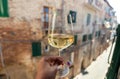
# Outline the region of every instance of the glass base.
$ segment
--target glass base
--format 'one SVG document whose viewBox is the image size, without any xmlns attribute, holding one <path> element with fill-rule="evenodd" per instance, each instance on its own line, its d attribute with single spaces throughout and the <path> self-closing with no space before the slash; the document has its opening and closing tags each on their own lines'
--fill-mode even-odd
<svg viewBox="0 0 120 79">
<path fill-rule="evenodd" d="M 57 77 L 58 76 L 59 78 L 66 77 L 69 73 L 69 67 L 67 66 L 63 67 L 65 68 L 59 69 Z"/>
</svg>

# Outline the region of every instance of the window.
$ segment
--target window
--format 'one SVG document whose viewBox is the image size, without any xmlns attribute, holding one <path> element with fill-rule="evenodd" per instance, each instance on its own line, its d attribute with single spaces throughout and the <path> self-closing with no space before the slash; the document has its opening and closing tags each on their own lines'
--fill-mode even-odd
<svg viewBox="0 0 120 79">
<path fill-rule="evenodd" d="M 100 37 L 101 33 L 101 31 L 98 31 L 98 37 Z"/>
<path fill-rule="evenodd" d="M 39 42 L 32 42 L 32 56 L 34 56 L 32 57 L 41 56 L 41 43 Z"/>
<path fill-rule="evenodd" d="M 95 33 L 95 37 L 97 37 L 98 36 L 98 32 L 96 31 Z"/>
<path fill-rule="evenodd" d="M 92 40 L 92 34 L 89 34 L 88 37 L 89 40 Z"/>
<path fill-rule="evenodd" d="M 89 4 L 92 4 L 93 0 L 88 0 Z"/>
<path fill-rule="evenodd" d="M 49 26 L 49 7 L 44 7 L 44 27 L 46 30 Z"/>
<path fill-rule="evenodd" d="M 70 18 L 71 20 L 72 18 L 72 23 L 76 23 L 76 18 L 77 12 L 75 11 L 70 11 L 69 13 L 71 16 L 71 19 L 70 16 L 68 16 L 68 23 L 71 23 Z"/>
<path fill-rule="evenodd" d="M 87 18 L 86 21 L 87 19 L 86 24 L 87 26 L 90 25 L 91 15 L 92 14 L 87 14 Z"/>
<path fill-rule="evenodd" d="M 0 17 L 9 17 L 8 10 L 8 1 L 6 0 L 0 0 Z"/>
<path fill-rule="evenodd" d="M 48 44 L 47 46 L 46 44 L 45 48 L 45 52 L 49 52 L 50 49 Z"/>
<path fill-rule="evenodd" d="M 88 41 L 87 40 L 87 35 L 83 35 L 82 42 Z"/>
<path fill-rule="evenodd" d="M 48 7 L 44 7 L 44 11 L 45 13 L 49 13 L 49 8 Z"/>
<path fill-rule="evenodd" d="M 74 35 L 74 40 L 73 45 L 76 45 L 77 43 L 77 35 Z"/>
<path fill-rule="evenodd" d="M 100 37 L 101 33 L 101 31 L 97 31 L 95 34 L 96 37 Z"/>
</svg>

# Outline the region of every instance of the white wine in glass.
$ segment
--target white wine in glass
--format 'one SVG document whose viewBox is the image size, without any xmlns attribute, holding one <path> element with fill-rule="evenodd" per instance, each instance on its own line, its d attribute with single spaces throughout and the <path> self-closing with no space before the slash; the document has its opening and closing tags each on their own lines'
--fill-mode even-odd
<svg viewBox="0 0 120 79">
<path fill-rule="evenodd" d="M 56 13 L 58 12 L 54 11 L 52 16 L 51 14 L 49 20 L 50 21 L 49 26 L 50 24 L 48 31 L 48 42 L 51 46 L 59 49 L 59 56 L 61 56 L 60 51 L 61 51 L 66 48 L 70 46 L 74 41 L 73 29 L 72 22 L 71 18 L 70 19 L 71 23 L 69 25 L 67 19 L 69 17 L 67 16 L 72 17 L 68 14 L 63 16 L 66 17 L 64 19 L 60 17 L 62 16 Z M 68 67 L 66 62 L 65 66 L 64 64 L 60 70 L 58 66 L 59 72 L 59 77 L 62 78 L 60 77 L 65 77 L 69 72 L 69 65 Z M 63 23 L 64 20 L 64 25 Z"/>
<path fill-rule="evenodd" d="M 65 49 L 66 48 L 72 44 L 74 40 L 74 36 L 73 35 L 61 34 L 49 34 L 48 39 L 49 44 L 54 47 L 57 48 L 61 49 Z"/>
</svg>

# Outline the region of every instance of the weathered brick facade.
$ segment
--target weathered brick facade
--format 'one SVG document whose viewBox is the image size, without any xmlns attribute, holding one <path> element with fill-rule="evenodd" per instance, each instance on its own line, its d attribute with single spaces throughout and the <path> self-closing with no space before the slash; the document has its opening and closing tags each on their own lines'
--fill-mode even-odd
<svg viewBox="0 0 120 79">
<path fill-rule="evenodd" d="M 106 44 L 107 43 L 101 44 L 98 39 L 101 37 L 97 38 L 93 35 L 94 41 L 93 43 L 92 40 L 87 40 L 86 42 L 82 42 L 82 39 L 84 34 L 88 35 L 88 34 L 92 33 L 93 28 L 94 28 L 92 24 L 95 20 L 95 16 L 97 16 L 103 18 L 104 14 L 102 15 L 98 13 L 101 11 L 92 8 L 88 6 L 86 6 L 86 1 L 88 0 L 80 0 L 82 1 L 76 0 L 50 0 L 34 0 L 36 1 L 30 0 L 8 0 L 9 9 L 9 13 L 10 17 L 6 18 L 0 18 L 0 42 L 2 46 L 2 50 L 5 61 L 5 67 L 11 79 L 34 79 L 37 67 L 37 63 L 39 60 L 41 56 L 39 57 L 32 57 L 32 49 L 31 45 L 32 41 L 37 41 L 41 42 L 42 46 L 42 56 L 47 55 L 58 55 L 58 50 L 53 48 L 54 47 L 48 46 L 50 50 L 46 50 L 46 45 L 48 45 L 47 38 L 45 35 L 45 31 L 43 27 L 42 16 L 43 11 L 43 7 L 45 6 L 58 9 L 62 11 L 62 16 L 69 13 L 70 10 L 78 12 L 77 13 L 76 23 L 74 23 L 74 31 L 76 35 L 77 33 L 77 44 L 71 46 L 64 50 L 62 55 L 65 59 L 65 61 L 72 60 L 71 53 L 74 52 L 73 62 L 73 66 L 70 69 L 70 73 L 68 76 L 69 79 L 73 76 L 74 76 L 81 72 L 81 69 L 84 68 L 88 67 L 93 60 L 97 58 L 105 48 L 101 46 L 103 46 L 108 47 L 104 45 Z M 94 20 L 92 20 L 89 26 L 86 26 L 86 21 L 87 13 L 91 13 Z M 5 73 L 5 69 L 2 68 L 0 63 L 0 74 Z M 96 25 L 95 30 L 95 31 L 99 31 L 101 26 L 102 25 Z M 64 17 L 61 18 L 64 20 Z"/>
</svg>

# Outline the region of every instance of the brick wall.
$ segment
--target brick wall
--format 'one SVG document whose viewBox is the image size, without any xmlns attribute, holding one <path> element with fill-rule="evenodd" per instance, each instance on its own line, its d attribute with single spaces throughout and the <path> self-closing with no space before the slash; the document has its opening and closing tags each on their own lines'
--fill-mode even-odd
<svg viewBox="0 0 120 79">
<path fill-rule="evenodd" d="M 74 22 L 74 29 L 77 34 L 79 33 L 78 37 L 78 41 L 77 45 L 74 46 L 77 48 L 73 49 L 74 51 L 74 66 L 71 70 L 72 73 L 69 76 L 69 78 L 78 74 L 81 70 L 80 70 L 83 65 L 85 65 L 86 68 L 89 65 L 92 60 L 92 57 L 90 60 L 90 57 L 91 53 L 89 52 L 90 48 L 89 49 L 89 44 L 79 49 L 79 48 L 76 47 L 80 45 L 81 43 L 82 45 L 82 34 L 92 33 L 91 32 L 91 27 L 87 27 L 85 26 L 85 22 L 86 12 L 89 12 L 93 14 L 93 16 L 95 15 L 95 11 L 91 10 L 87 8 L 84 8 L 84 0 L 81 1 L 77 0 L 64 0 L 63 4 L 62 1 L 63 0 L 33 0 L 8 0 L 9 2 L 9 11 L 10 17 L 6 18 L 0 18 L 0 40 L 4 40 L 4 39 L 16 41 L 14 40 L 27 40 L 25 41 L 32 40 L 36 41 L 41 40 L 42 40 L 44 35 L 43 34 L 42 19 L 41 19 L 43 11 L 43 6 L 54 7 L 55 7 L 58 9 L 62 9 L 62 4 L 63 6 L 63 16 L 66 14 L 68 14 L 70 10 L 78 12 L 77 13 L 77 19 L 75 24 Z M 3 53 L 5 60 L 6 68 L 9 74 L 12 79 L 34 79 L 37 67 L 37 62 L 39 61 L 40 57 L 36 58 L 33 58 L 31 54 L 32 52 L 31 47 L 31 43 L 29 42 L 25 43 L 7 42 L 2 42 Z M 51 47 L 50 48 L 49 52 L 45 52 L 45 46 L 48 45 L 47 39 L 45 36 L 44 39 L 42 42 L 42 55 L 58 55 L 58 50 Z M 65 61 L 69 60 L 70 58 L 71 53 L 70 52 L 66 52 L 66 53 L 62 55 L 65 59 L 66 57 Z M 0 73 L 5 73 L 5 71 L 1 66 L 1 62 L 0 64 Z M 84 49 L 87 54 L 83 55 L 84 53 Z M 67 50 L 71 49 L 72 48 L 68 48 Z M 21 74 L 16 74 L 19 72 Z M 64 20 L 64 17 L 61 19 Z M 83 60 L 85 61 L 83 64 Z M 14 72 L 12 71 L 15 70 Z"/>
<path fill-rule="evenodd" d="M 36 71 L 37 65 L 37 61 L 38 63 L 39 58 L 32 58 L 32 54 L 31 41 L 30 43 L 31 39 L 33 41 L 41 40 L 43 35 L 42 34 L 42 28 L 41 15 L 43 11 L 43 6 L 47 6 L 60 8 L 61 6 L 61 0 L 58 1 L 54 0 L 45 0 L 47 1 L 41 0 L 34 0 L 36 1 L 30 0 L 7 0 L 9 1 L 8 6 L 9 4 L 9 11 L 10 17 L 6 18 L 0 18 L 0 41 L 2 46 L 2 50 L 5 62 L 5 67 L 9 76 L 10 76 L 11 79 L 34 79 L 34 76 Z M 4 69 L 4 67 L 3 69 L 0 62 L 0 72 L 1 74 L 5 74 L 6 72 Z"/>
</svg>

